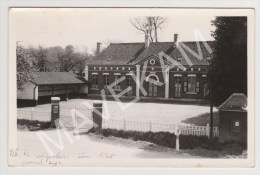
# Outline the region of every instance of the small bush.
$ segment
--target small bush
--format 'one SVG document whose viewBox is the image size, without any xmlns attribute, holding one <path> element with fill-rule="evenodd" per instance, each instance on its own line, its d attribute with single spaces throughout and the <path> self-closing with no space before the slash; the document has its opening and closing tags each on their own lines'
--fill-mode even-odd
<svg viewBox="0 0 260 175">
<path fill-rule="evenodd" d="M 241 155 L 246 148 L 245 145 L 238 143 L 232 143 L 225 145 L 222 151 L 224 153 L 222 154 L 229 155 Z"/>
</svg>

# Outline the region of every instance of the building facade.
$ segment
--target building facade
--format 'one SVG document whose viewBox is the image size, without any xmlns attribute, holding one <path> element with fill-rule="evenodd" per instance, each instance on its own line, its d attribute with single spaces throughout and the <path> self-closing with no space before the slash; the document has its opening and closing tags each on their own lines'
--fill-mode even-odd
<svg viewBox="0 0 260 175">
<path fill-rule="evenodd" d="M 209 94 L 207 74 L 209 65 L 207 58 L 211 57 L 213 41 L 197 42 L 178 42 L 177 35 L 174 35 L 174 42 L 167 42 L 149 43 L 148 37 L 146 35 L 144 43 L 111 43 L 106 49 L 99 53 L 97 55 L 92 61 L 88 62 L 85 71 L 85 76 L 89 83 L 89 88 L 88 95 L 91 96 L 100 95 L 103 89 L 106 95 L 118 95 L 124 97 L 142 98 L 175 99 L 206 100 Z M 100 51 L 100 42 L 97 45 L 97 51 Z"/>
</svg>

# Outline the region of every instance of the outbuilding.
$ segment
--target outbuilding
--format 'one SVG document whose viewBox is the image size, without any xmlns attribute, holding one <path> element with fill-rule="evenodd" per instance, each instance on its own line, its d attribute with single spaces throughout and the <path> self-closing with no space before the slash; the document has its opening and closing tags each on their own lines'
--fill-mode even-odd
<svg viewBox="0 0 260 175">
<path fill-rule="evenodd" d="M 58 96 L 62 99 L 66 100 L 70 98 L 77 97 L 86 96 L 88 92 L 88 87 L 87 82 L 84 77 L 79 77 L 72 72 L 33 72 L 33 81 L 31 81 L 26 83 L 23 90 L 17 92 L 17 106 L 20 107 L 31 106 L 35 106 L 38 104 L 47 103 L 51 101 L 51 96 Z"/>
<path fill-rule="evenodd" d="M 241 93 L 234 93 L 221 105 L 219 107 L 219 141 L 222 142 L 226 142 L 235 141 L 243 143 L 247 143 L 247 99 L 245 95 Z"/>
</svg>

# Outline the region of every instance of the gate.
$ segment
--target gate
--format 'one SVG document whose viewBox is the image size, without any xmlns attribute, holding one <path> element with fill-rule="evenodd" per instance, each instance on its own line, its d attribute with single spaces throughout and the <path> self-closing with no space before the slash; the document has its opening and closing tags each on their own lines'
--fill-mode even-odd
<svg viewBox="0 0 260 175">
<path fill-rule="evenodd" d="M 68 130 L 73 130 L 77 129 L 80 130 L 84 130 L 86 131 L 92 128 L 93 126 L 92 109 L 88 108 L 80 108 L 76 107 L 72 108 L 60 107 L 60 111 L 59 124 L 66 128 Z"/>
</svg>

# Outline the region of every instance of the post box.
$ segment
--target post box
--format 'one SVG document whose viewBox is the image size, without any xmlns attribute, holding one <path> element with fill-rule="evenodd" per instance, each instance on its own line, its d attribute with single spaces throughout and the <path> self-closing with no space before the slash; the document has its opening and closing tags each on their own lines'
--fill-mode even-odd
<svg viewBox="0 0 260 175">
<path fill-rule="evenodd" d="M 58 97 L 51 97 L 51 127 L 55 127 L 55 120 L 59 119 L 60 113 L 60 106 L 59 101 L 60 103 L 60 98 Z"/>
</svg>

